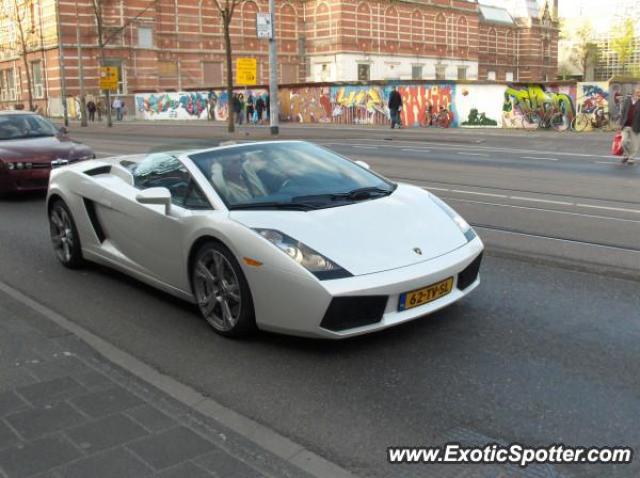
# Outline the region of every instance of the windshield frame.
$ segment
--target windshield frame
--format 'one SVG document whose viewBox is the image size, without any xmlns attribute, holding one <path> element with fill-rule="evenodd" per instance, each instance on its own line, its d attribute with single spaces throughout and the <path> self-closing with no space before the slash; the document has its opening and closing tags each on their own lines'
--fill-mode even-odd
<svg viewBox="0 0 640 478">
<path fill-rule="evenodd" d="M 396 190 L 398 185 L 387 178 L 330 149 L 312 142 L 301 140 L 282 140 L 280 141 L 261 141 L 239 144 L 227 145 L 212 149 L 185 152 L 183 156 L 192 165 L 194 174 L 203 185 L 211 190 L 228 211 L 240 210 L 249 211 L 266 211 L 271 210 L 294 211 L 302 211 L 302 208 L 287 208 L 286 205 L 295 205 L 297 201 L 291 201 L 297 194 L 290 196 L 287 201 L 280 201 L 282 208 L 276 206 L 270 207 L 261 205 L 262 202 L 267 203 L 274 202 L 270 194 L 264 197 L 264 201 L 230 202 L 227 198 L 207 175 L 199 161 L 216 161 L 210 158 L 218 153 L 227 153 L 234 150 L 257 150 L 261 148 L 282 145 L 308 145 L 323 151 L 337 159 L 344 161 L 359 174 L 366 175 L 379 181 L 379 185 L 372 181 L 368 187 L 388 188 L 390 194 L 380 195 L 374 195 L 364 198 L 349 198 L 344 195 L 350 191 L 341 190 L 312 194 L 314 196 L 329 196 L 333 194 L 340 197 L 322 204 L 315 204 L 306 210 L 323 209 L 351 205 L 366 200 L 373 200 L 388 196 Z M 197 158 L 200 154 L 203 158 Z"/>
<path fill-rule="evenodd" d="M 4 118 L 8 119 L 9 124 L 11 124 L 12 120 L 23 120 L 28 123 L 30 119 L 35 121 L 50 128 L 50 131 L 43 134 L 29 134 L 6 138 L 0 135 L 0 142 L 7 141 L 24 140 L 48 137 L 56 137 L 59 132 L 58 128 L 51 122 L 47 119 L 39 115 L 26 112 L 24 113 L 13 113 L 4 115 L 0 115 L 0 123 L 4 123 Z"/>
</svg>

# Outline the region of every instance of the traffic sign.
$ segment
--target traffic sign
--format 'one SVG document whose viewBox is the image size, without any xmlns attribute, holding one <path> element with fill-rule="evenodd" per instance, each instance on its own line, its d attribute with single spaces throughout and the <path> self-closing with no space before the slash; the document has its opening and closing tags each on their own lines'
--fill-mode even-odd
<svg viewBox="0 0 640 478">
<path fill-rule="evenodd" d="M 254 58 L 238 58 L 236 62 L 236 83 L 241 86 L 256 85 L 257 83 L 257 60 Z"/>
<path fill-rule="evenodd" d="M 257 37 L 261 39 L 271 39 L 273 36 L 273 31 L 271 15 L 270 13 L 257 13 Z"/>
<path fill-rule="evenodd" d="M 117 91 L 118 87 L 119 70 L 118 67 L 106 67 L 100 67 L 100 90 L 108 90 Z"/>
</svg>

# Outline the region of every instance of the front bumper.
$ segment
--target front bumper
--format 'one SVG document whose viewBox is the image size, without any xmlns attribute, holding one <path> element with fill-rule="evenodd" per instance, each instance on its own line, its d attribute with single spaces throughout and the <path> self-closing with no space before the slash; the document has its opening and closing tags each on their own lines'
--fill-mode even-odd
<svg viewBox="0 0 640 478">
<path fill-rule="evenodd" d="M 298 277 L 281 277 L 266 287 L 252 288 L 258 325 L 261 329 L 303 336 L 338 339 L 351 337 L 387 328 L 434 312 L 459 300 L 477 287 L 480 281 L 478 273 L 460 277 L 462 272 L 473 268 L 473 263 L 483 251 L 483 243 L 477 238 L 464 246 L 442 256 L 414 265 L 393 270 L 341 279 L 324 281 L 302 280 Z M 453 290 L 441 298 L 414 308 L 402 311 L 397 310 L 401 294 L 433 284 L 450 277 L 454 277 Z M 354 313 L 359 313 L 357 301 L 339 301 L 338 314 L 352 315 L 344 318 L 345 329 L 339 325 L 340 318 L 331 322 L 330 330 L 326 320 L 327 313 L 336 312 L 336 298 L 362 297 L 363 318 L 367 314 L 378 314 L 364 325 L 358 325 L 358 320 L 353 320 Z"/>
<path fill-rule="evenodd" d="M 7 170 L 0 171 L 0 193 L 11 193 L 35 191 L 45 191 L 48 186 L 50 172 L 50 168 L 41 168 L 43 169 Z"/>
</svg>

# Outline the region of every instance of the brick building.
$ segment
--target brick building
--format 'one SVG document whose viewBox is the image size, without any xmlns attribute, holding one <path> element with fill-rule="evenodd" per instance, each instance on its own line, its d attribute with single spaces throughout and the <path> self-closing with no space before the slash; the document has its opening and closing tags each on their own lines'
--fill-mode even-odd
<svg viewBox="0 0 640 478">
<path fill-rule="evenodd" d="M 277 0 L 276 22 L 281 83 L 393 79 L 446 79 L 538 81 L 556 78 L 558 32 L 552 7 L 547 3 L 540 9 L 535 0 L 493 0 L 471 0 Z M 212 0 L 101 0 L 107 45 L 105 49 L 105 65 L 120 66 L 119 94 L 128 95 L 138 92 L 201 89 L 223 85 L 225 77 L 224 48 L 221 21 Z M 0 15 L 0 109 L 27 103 L 25 67 L 31 74 L 35 101 L 44 111 L 58 112 L 63 88 L 68 96 L 79 95 L 79 55 L 83 58 L 82 67 L 85 92 L 97 95 L 100 51 L 97 47 L 96 19 L 91 0 L 20 0 L 23 37 L 29 50 L 26 67 L 21 55 L 20 30 L 11 14 Z M 234 55 L 256 57 L 258 66 L 258 82 L 265 84 L 268 78 L 268 43 L 256 38 L 256 13 L 267 11 L 268 0 L 248 0 L 239 6 L 233 19 L 231 35 Z"/>
</svg>

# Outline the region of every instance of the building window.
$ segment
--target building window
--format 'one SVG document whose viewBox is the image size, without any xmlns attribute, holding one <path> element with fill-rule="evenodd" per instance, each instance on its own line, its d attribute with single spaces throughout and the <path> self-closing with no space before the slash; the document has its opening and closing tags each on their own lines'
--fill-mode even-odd
<svg viewBox="0 0 640 478">
<path fill-rule="evenodd" d="M 43 98 L 44 96 L 43 78 L 42 71 L 42 62 L 38 61 L 31 63 L 31 77 L 33 96 L 36 98 Z"/>
<path fill-rule="evenodd" d="M 6 80 L 6 71 L 0 71 L 0 100 L 4 101 L 9 99 L 8 98 L 8 86 Z"/>
<path fill-rule="evenodd" d="M 153 48 L 153 28 L 148 26 L 138 26 L 138 47 L 143 48 Z"/>
<path fill-rule="evenodd" d="M 160 78 L 177 78 L 178 74 L 177 73 L 177 62 L 173 61 L 158 61 L 158 74 Z"/>
<path fill-rule="evenodd" d="M 514 81 L 514 73 L 511 71 L 507 71 L 505 75 L 505 79 L 510 82 Z"/>
<path fill-rule="evenodd" d="M 329 65 L 327 64 L 322 64 L 321 67 L 321 81 L 326 82 L 324 81 L 329 81 Z"/>
<path fill-rule="evenodd" d="M 423 75 L 423 65 L 413 65 L 412 68 L 412 79 L 417 80 L 422 79 Z"/>
<path fill-rule="evenodd" d="M 436 70 L 436 80 L 445 80 L 446 78 L 446 65 L 441 64 L 437 64 L 435 68 Z"/>
<path fill-rule="evenodd" d="M 294 64 L 281 64 L 280 67 L 281 76 L 281 80 L 283 84 L 290 84 L 298 82 L 297 74 L 298 70 L 298 66 Z"/>
<path fill-rule="evenodd" d="M 488 71 L 487 74 L 487 79 L 495 81 L 496 79 L 496 72 L 494 71 Z"/>
<path fill-rule="evenodd" d="M 222 86 L 224 82 L 223 79 L 223 66 L 222 62 L 202 62 L 203 70 L 203 75 L 204 85 L 208 87 L 217 86 Z"/>
<path fill-rule="evenodd" d="M 467 78 L 467 71 L 468 67 L 466 66 L 459 66 L 457 69 L 457 79 L 460 80 L 466 80 Z"/>
<path fill-rule="evenodd" d="M 357 70 L 358 76 L 358 81 L 369 81 L 370 79 L 370 65 L 368 64 L 358 64 Z"/>
</svg>

